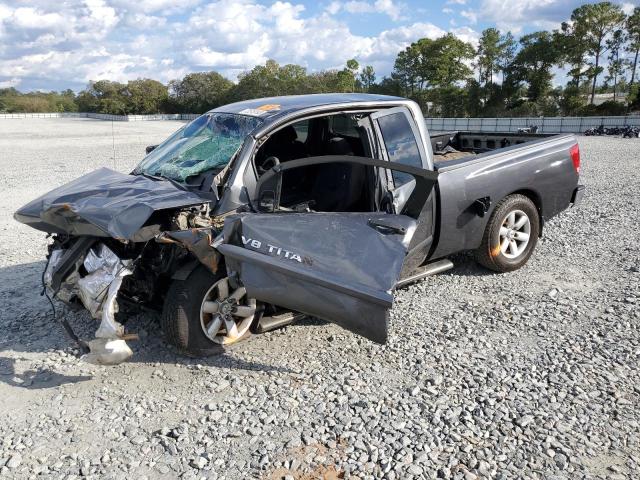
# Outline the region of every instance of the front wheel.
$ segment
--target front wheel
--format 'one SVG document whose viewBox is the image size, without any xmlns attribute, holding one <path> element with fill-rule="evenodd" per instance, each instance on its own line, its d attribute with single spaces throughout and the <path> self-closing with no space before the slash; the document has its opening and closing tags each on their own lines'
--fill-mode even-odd
<svg viewBox="0 0 640 480">
<path fill-rule="evenodd" d="M 492 214 L 486 227 L 481 246 L 476 251 L 476 261 L 487 268 L 499 272 L 507 272 L 521 268 L 529 259 L 537 243 L 540 231 L 539 213 L 535 205 L 527 196 L 515 194 L 507 197 L 498 204 Z"/>
<path fill-rule="evenodd" d="M 225 347 L 250 337 L 250 331 L 256 315 L 256 300 L 247 298 L 246 291 L 241 285 L 234 288 L 229 278 L 223 272 L 215 275 L 203 266 L 198 266 L 185 281 L 177 280 L 172 283 L 166 297 L 161 321 L 166 340 L 184 353 L 197 357 L 213 355 L 223 352 Z"/>
</svg>

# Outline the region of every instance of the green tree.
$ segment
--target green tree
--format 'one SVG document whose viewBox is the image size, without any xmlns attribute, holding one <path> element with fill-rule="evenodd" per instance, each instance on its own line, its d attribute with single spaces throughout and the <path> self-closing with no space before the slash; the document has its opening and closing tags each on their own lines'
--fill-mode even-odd
<svg viewBox="0 0 640 480">
<path fill-rule="evenodd" d="M 601 58 L 606 51 L 606 39 L 615 31 L 619 29 L 625 20 L 625 16 L 620 6 L 609 2 L 601 2 L 596 4 L 586 4 L 576 9 L 572 12 L 571 19 L 576 25 L 574 26 L 577 37 L 584 40 L 587 51 L 594 59 L 590 69 L 590 78 L 592 82 L 591 89 L 591 104 L 593 104 L 598 76 L 603 70 L 600 64 Z"/>
<path fill-rule="evenodd" d="M 60 94 L 54 92 L 53 97 L 54 102 L 56 111 L 63 112 L 73 112 L 78 111 L 78 106 L 76 100 L 76 95 L 71 89 L 67 89 L 59 93 Z"/>
<path fill-rule="evenodd" d="M 412 97 L 417 91 L 422 89 L 424 85 L 424 81 L 420 78 L 418 73 L 420 57 L 418 42 L 407 47 L 397 55 L 394 65 L 394 70 L 391 77 L 401 86 L 403 95 Z"/>
<path fill-rule="evenodd" d="M 403 96 L 403 88 L 399 80 L 395 78 L 391 77 L 384 77 L 379 83 L 374 83 L 371 87 L 369 91 L 372 93 L 395 96 Z"/>
<path fill-rule="evenodd" d="M 180 80 L 172 80 L 169 84 L 169 99 L 175 106 L 178 111 L 188 113 L 202 113 L 223 104 L 230 89 L 234 84 L 215 71 L 208 72 L 200 72 L 188 74 Z"/>
<path fill-rule="evenodd" d="M 504 109 L 503 91 L 501 87 L 496 83 L 495 78 L 499 72 L 503 71 L 503 84 L 504 82 L 504 74 L 514 60 L 517 47 L 515 40 L 510 32 L 504 35 L 496 28 L 488 28 L 483 31 L 479 42 L 476 65 L 479 71 L 479 80 L 481 88 L 474 93 L 479 95 L 485 108 L 485 114 L 496 114 Z M 475 88 L 474 84 L 467 84 Z"/>
<path fill-rule="evenodd" d="M 576 28 L 576 22 L 562 22 L 560 31 L 554 31 L 553 38 L 555 47 L 559 53 L 559 65 L 563 66 L 567 63 L 570 67 L 567 73 L 571 79 L 572 86 L 579 91 L 582 83 L 582 78 L 585 74 L 586 56 L 588 52 L 588 43 L 585 41 L 583 29 Z"/>
<path fill-rule="evenodd" d="M 629 109 L 636 109 L 640 110 L 640 83 L 636 83 L 629 87 Z"/>
<path fill-rule="evenodd" d="M 524 81 L 527 85 L 527 96 L 529 101 L 537 103 L 545 98 L 551 90 L 551 83 L 553 76 L 551 72 L 552 66 L 559 61 L 560 55 L 550 32 L 540 31 L 523 36 L 520 40 L 521 49 L 517 54 L 510 72 L 511 77 L 510 81 L 514 82 L 514 87 Z"/>
<path fill-rule="evenodd" d="M 579 111 L 585 104 L 584 97 L 579 87 L 572 82 L 570 82 L 563 90 L 558 101 L 560 107 L 563 115 L 573 116 L 578 115 Z"/>
<path fill-rule="evenodd" d="M 160 82 L 150 79 L 140 79 L 129 81 L 124 91 L 124 95 L 127 99 L 127 113 L 134 114 L 153 114 L 163 112 L 166 107 L 168 96 L 168 88 Z"/>
<path fill-rule="evenodd" d="M 618 88 L 619 78 L 623 75 L 625 68 L 625 62 L 620 56 L 620 52 L 622 49 L 625 39 L 622 30 L 616 30 L 613 34 L 607 41 L 607 47 L 609 51 L 608 62 L 608 75 L 605 80 L 607 84 L 611 82 L 613 89 L 613 101 L 615 102 Z"/>
<path fill-rule="evenodd" d="M 336 77 L 336 81 L 334 91 L 339 92 L 353 92 L 358 89 L 357 76 L 356 76 L 359 69 L 359 63 L 355 59 L 351 59 L 346 62 L 346 67 L 342 70 L 337 72 Z"/>
<path fill-rule="evenodd" d="M 472 70 L 467 63 L 475 57 L 475 51 L 472 45 L 459 39 L 454 34 L 448 34 L 436 39 L 423 38 L 412 44 L 398 54 L 394 66 L 392 78 L 399 82 L 405 95 L 415 100 L 426 110 L 430 101 L 434 104 L 435 110 L 441 112 L 450 108 L 445 103 L 451 100 L 454 96 L 458 85 L 472 76 Z M 459 111 L 459 108 L 451 106 L 452 110 Z"/>
<path fill-rule="evenodd" d="M 420 60 L 418 67 L 419 76 L 430 86 L 444 88 L 453 86 L 457 83 L 465 80 L 471 76 L 472 71 L 467 62 L 474 58 L 475 51 L 472 45 L 459 39 L 454 35 L 450 33 L 435 40 L 424 39 L 419 40 Z"/>
<path fill-rule="evenodd" d="M 628 42 L 627 51 L 633 55 L 633 59 L 631 63 L 631 78 L 629 84 L 629 88 L 634 84 L 640 50 L 640 7 L 636 7 L 632 13 L 628 18 L 626 24 L 626 31 L 629 43 Z"/>
<path fill-rule="evenodd" d="M 500 37 L 499 54 L 497 61 L 497 64 L 500 70 L 503 74 L 503 82 L 504 80 L 505 73 L 514 61 L 517 49 L 517 43 L 512 33 L 508 32 Z"/>
<path fill-rule="evenodd" d="M 483 94 L 481 85 L 476 79 L 472 78 L 467 80 L 465 88 L 466 93 L 465 104 L 465 108 L 464 106 L 465 113 L 471 117 L 477 117 L 481 116 L 483 110 L 482 97 Z"/>
<path fill-rule="evenodd" d="M 488 28 L 483 30 L 479 42 L 477 54 L 477 65 L 479 72 L 479 81 L 486 87 L 493 82 L 493 74 L 500 70 L 499 61 L 501 53 L 501 35 L 499 30 L 495 28 Z"/>
<path fill-rule="evenodd" d="M 78 95 L 77 99 L 79 110 L 86 112 L 94 112 L 123 115 L 127 113 L 128 103 L 125 91 L 127 86 L 118 82 L 114 82 L 107 80 L 98 80 L 90 83 L 88 87 Z"/>
<path fill-rule="evenodd" d="M 362 84 L 365 92 L 369 92 L 375 83 L 376 78 L 373 66 L 368 65 L 363 68 L 360 74 L 360 81 Z"/>
</svg>

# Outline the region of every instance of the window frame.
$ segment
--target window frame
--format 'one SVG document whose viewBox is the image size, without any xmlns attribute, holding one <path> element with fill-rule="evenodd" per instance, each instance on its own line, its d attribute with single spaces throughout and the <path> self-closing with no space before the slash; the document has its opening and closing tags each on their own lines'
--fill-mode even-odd
<svg viewBox="0 0 640 480">
<path fill-rule="evenodd" d="M 424 159 L 428 157 L 420 140 L 420 135 L 416 123 L 407 108 L 403 107 L 395 107 L 386 110 L 375 112 L 369 116 L 372 124 L 379 150 L 384 158 L 391 163 L 400 163 L 392 161 L 389 155 L 378 119 L 387 116 L 402 113 L 405 117 L 408 123 L 414 137 L 414 141 L 417 147 L 420 157 L 421 163 L 419 168 L 425 168 L 424 163 Z M 388 187 L 390 191 L 394 191 L 412 183 L 412 181 L 400 185 L 396 185 L 391 172 L 387 171 L 387 175 Z"/>
</svg>

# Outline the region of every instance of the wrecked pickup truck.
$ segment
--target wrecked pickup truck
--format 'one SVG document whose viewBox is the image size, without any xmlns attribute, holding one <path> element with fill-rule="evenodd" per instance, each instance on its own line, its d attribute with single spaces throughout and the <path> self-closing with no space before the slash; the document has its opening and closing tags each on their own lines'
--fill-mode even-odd
<svg viewBox="0 0 640 480">
<path fill-rule="evenodd" d="M 148 147 L 148 154 L 129 175 L 102 168 L 54 190 L 16 211 L 16 220 L 53 235 L 43 279 L 49 294 L 71 306 L 85 307 L 100 322 L 87 359 L 99 363 L 117 363 L 131 356 L 123 323 L 129 314 L 145 307 L 161 312 L 161 324 L 168 342 L 194 357 L 212 354 L 252 334 L 277 328 L 307 316 L 322 318 L 378 343 L 386 342 L 394 289 L 451 267 L 450 254 L 471 249 L 481 265 L 501 273 L 521 268 L 531 256 L 545 221 L 582 199 L 583 189 L 579 184 L 580 151 L 573 135 L 495 134 L 452 132 L 429 136 L 419 105 L 406 99 L 364 94 L 322 94 L 270 98 L 240 102 L 213 109 L 177 131 L 160 145 Z"/>
</svg>

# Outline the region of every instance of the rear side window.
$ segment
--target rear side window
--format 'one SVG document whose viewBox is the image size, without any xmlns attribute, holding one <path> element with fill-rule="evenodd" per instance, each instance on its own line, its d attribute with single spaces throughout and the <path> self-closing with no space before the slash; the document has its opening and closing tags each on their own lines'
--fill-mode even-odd
<svg viewBox="0 0 640 480">
<path fill-rule="evenodd" d="M 393 114 L 382 116 L 377 119 L 383 139 L 390 161 L 393 162 L 422 168 L 422 161 L 416 140 L 409 121 L 404 113 L 399 112 Z M 409 182 L 414 178 L 410 175 L 402 172 L 392 171 L 395 187 L 398 187 Z"/>
</svg>

